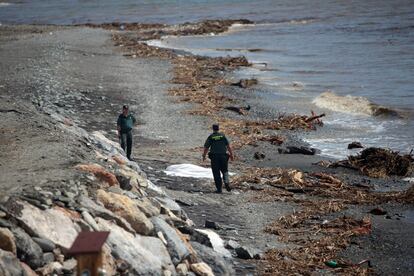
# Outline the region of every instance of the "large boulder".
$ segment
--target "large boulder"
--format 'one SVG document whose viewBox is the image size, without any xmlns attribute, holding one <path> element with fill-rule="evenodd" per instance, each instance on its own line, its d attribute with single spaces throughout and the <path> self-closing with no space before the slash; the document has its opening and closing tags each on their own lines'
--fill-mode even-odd
<svg viewBox="0 0 414 276">
<path fill-rule="evenodd" d="M 70 247 L 77 236 L 80 229 L 67 215 L 67 214 L 57 209 L 51 209 L 41 210 L 34 206 L 22 201 L 16 203 L 19 207 L 18 211 L 14 209 L 9 212 L 23 225 L 25 230 L 30 234 L 38 237 L 47 239 L 60 246 L 66 248 Z"/>
<path fill-rule="evenodd" d="M 6 251 L 0 249 L 0 275 L 5 276 L 15 276 L 22 275 L 20 276 L 26 275 L 24 270 L 20 264 L 19 260 L 16 257 L 13 253 Z"/>
<path fill-rule="evenodd" d="M 140 210 L 132 199 L 126 196 L 109 192 L 109 193 L 102 190 L 97 190 L 97 196 L 98 200 L 108 209 L 120 216 L 130 223 L 130 224 L 135 231 L 140 234 L 146 235 L 150 234 L 153 230 L 153 226 L 150 220 L 146 217 L 144 213 L 140 211 Z"/>
<path fill-rule="evenodd" d="M 154 217 L 150 219 L 154 225 L 156 232 L 161 232 L 164 236 L 167 241 L 167 248 L 173 261 L 174 265 L 178 265 L 183 260 L 190 256 L 190 252 L 185 244 L 174 228 L 173 228 L 160 217 Z"/>
<path fill-rule="evenodd" d="M 94 217 L 100 217 L 107 220 L 114 221 L 120 226 L 129 232 L 134 233 L 135 233 L 135 231 L 127 221 L 123 218 L 115 214 L 101 205 L 98 204 L 89 198 L 85 196 L 80 196 L 78 199 L 79 204 L 84 208 L 88 210 Z M 92 220 L 88 217 L 90 219 L 86 222 L 93 224 L 90 224 L 93 229 L 95 226 Z M 85 220 L 88 218 L 86 217 L 84 211 L 82 214 Z"/>
<path fill-rule="evenodd" d="M 163 244 L 158 238 L 152 237 L 148 237 L 137 235 L 135 236 L 113 223 L 97 217 L 97 223 L 101 231 L 111 231 L 107 241 L 107 242 L 111 249 L 113 256 L 117 259 L 125 260 L 130 266 L 132 270 L 131 273 L 134 275 L 163 275 L 163 267 L 170 268 L 175 273 L 174 267 L 171 264 L 172 262 L 167 250 Z"/>
<path fill-rule="evenodd" d="M 17 254 L 20 260 L 28 264 L 31 268 L 35 269 L 42 266 L 44 263 L 43 258 L 43 254 L 42 250 L 38 244 L 34 242 L 30 236 L 26 232 L 19 228 L 14 228 L 12 231 L 16 240 Z"/>
<path fill-rule="evenodd" d="M 17 252 L 15 241 L 15 239 L 12 232 L 8 229 L 6 228 L 0 228 L 0 249 L 11 252 L 11 253 L 16 254 Z"/>
</svg>

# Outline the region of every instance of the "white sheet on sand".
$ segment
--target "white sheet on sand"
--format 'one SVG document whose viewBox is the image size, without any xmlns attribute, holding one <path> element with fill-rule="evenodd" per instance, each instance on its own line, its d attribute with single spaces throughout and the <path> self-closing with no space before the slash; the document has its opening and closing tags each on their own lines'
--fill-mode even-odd
<svg viewBox="0 0 414 276">
<path fill-rule="evenodd" d="M 168 175 L 175 176 L 183 177 L 202 178 L 206 178 L 213 179 L 213 175 L 211 169 L 212 168 L 207 168 L 191 164 L 178 164 L 176 165 L 172 165 L 168 166 L 164 172 Z M 230 175 L 234 175 L 233 173 L 229 173 Z"/>
</svg>

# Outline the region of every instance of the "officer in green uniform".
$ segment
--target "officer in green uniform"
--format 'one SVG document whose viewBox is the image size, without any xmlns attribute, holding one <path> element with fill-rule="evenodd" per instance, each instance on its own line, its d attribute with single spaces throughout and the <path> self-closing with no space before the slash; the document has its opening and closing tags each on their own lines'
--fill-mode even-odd
<svg viewBox="0 0 414 276">
<path fill-rule="evenodd" d="M 117 121 L 117 125 L 118 137 L 120 139 L 120 143 L 122 148 L 126 153 L 129 160 L 131 160 L 132 144 L 132 130 L 134 123 L 135 125 L 136 120 L 134 116 L 130 114 L 127 113 L 129 109 L 127 105 L 123 105 L 122 112 L 119 116 Z"/>
<path fill-rule="evenodd" d="M 228 140 L 224 134 L 219 132 L 219 124 L 215 124 L 211 127 L 213 128 L 213 132 L 207 139 L 204 145 L 204 151 L 202 156 L 204 161 L 206 158 L 207 152 L 209 151 L 208 157 L 210 158 L 211 162 L 211 166 L 213 174 L 216 187 L 216 193 L 222 193 L 222 183 L 224 182 L 227 192 L 231 190 L 229 183 L 228 164 L 228 159 L 233 160 L 234 159 L 233 152 Z M 223 182 L 222 179 L 221 172 L 223 176 Z M 228 150 L 229 154 L 226 154 Z"/>
</svg>

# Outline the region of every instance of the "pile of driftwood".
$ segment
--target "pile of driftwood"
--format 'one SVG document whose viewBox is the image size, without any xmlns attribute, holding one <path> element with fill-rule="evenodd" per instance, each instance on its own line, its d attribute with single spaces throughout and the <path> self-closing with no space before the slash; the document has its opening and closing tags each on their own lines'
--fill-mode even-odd
<svg viewBox="0 0 414 276">
<path fill-rule="evenodd" d="M 335 258 L 338 252 L 346 247 L 349 243 L 350 237 L 360 235 L 370 234 L 371 228 L 371 221 L 367 218 L 360 220 L 348 217 L 341 217 L 334 219 L 327 215 L 342 211 L 350 204 L 378 204 L 386 202 L 414 203 L 414 186 L 404 192 L 371 192 L 370 187 L 363 184 L 349 185 L 335 175 L 320 172 L 314 173 L 305 173 L 293 169 L 271 168 L 250 168 L 231 179 L 234 186 L 244 189 L 249 189 L 257 191 L 251 200 L 258 201 L 288 201 L 300 204 L 300 210 L 288 215 L 282 216 L 267 226 L 264 231 L 278 236 L 279 240 L 296 245 L 290 249 L 273 249 L 265 253 L 261 274 L 265 275 L 284 274 L 288 275 L 297 273 L 302 274 L 307 274 L 318 269 L 329 269 L 324 262 Z M 340 266 L 335 271 L 349 275 L 367 275 L 373 272 L 370 268 L 359 264 L 352 264 L 339 259 Z M 308 194 L 311 198 L 294 196 L 299 193 Z"/>
<path fill-rule="evenodd" d="M 369 218 L 365 218 L 360 220 L 348 217 L 342 217 L 331 220 L 324 220 L 320 218 L 325 215 L 342 210 L 344 206 L 343 204 L 334 200 L 327 201 L 309 201 L 304 203 L 304 210 L 285 216 L 283 216 L 266 227 L 265 231 L 279 236 L 280 240 L 298 245 L 289 249 L 273 249 L 266 252 L 262 268 L 261 274 L 266 275 L 270 275 L 279 274 L 284 275 L 297 274 L 297 273 L 306 275 L 318 269 L 329 269 L 324 263 L 336 257 L 339 251 L 347 247 L 351 237 L 361 235 L 369 234 L 371 230 L 371 222 Z M 344 261 L 340 261 L 341 267 L 338 272 L 344 273 L 347 275 L 366 275 L 373 271 L 370 268 L 361 266 Z"/>
<path fill-rule="evenodd" d="M 387 149 L 371 147 L 363 150 L 363 151 L 355 156 L 349 156 L 347 160 L 340 161 L 330 164 L 329 167 L 345 167 L 359 170 L 363 174 L 371 177 L 382 178 L 394 175 L 399 176 L 409 176 L 413 171 L 413 163 L 414 159 L 412 153 L 402 155 L 397 152 Z"/>
<path fill-rule="evenodd" d="M 305 193 L 311 196 L 317 196 L 321 198 L 334 199 L 343 204 L 378 204 L 391 201 L 409 203 L 414 200 L 414 188 L 401 192 L 373 192 L 368 185 L 363 184 L 349 185 L 333 175 L 326 173 L 304 173 L 298 170 L 291 169 L 271 168 L 251 168 L 244 171 L 245 172 L 236 176 L 232 179 L 233 186 L 245 190 L 253 188 L 260 191 L 254 197 L 254 201 L 273 201 L 278 200 L 300 202 L 294 197 L 294 194 Z M 279 191 L 272 191 L 271 187 L 279 189 Z M 260 190 L 257 186 L 261 186 Z"/>
</svg>

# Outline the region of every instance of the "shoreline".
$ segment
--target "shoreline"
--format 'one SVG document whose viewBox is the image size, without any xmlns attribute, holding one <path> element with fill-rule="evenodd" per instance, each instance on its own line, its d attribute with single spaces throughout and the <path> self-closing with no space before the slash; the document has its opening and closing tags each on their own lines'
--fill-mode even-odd
<svg viewBox="0 0 414 276">
<path fill-rule="evenodd" d="M 161 108 L 150 116 L 137 118 L 143 125 L 138 129 L 141 133 L 138 137 L 138 143 L 135 147 L 139 162 L 144 164 L 143 168 L 151 179 L 158 179 L 157 184 L 167 188 L 167 192 L 175 198 L 182 198 L 182 202 L 191 201 L 199 205 L 182 206 L 200 228 L 206 217 L 200 216 L 206 209 L 208 213 L 207 218 L 220 220 L 226 226 L 226 222 L 234 220 L 234 225 L 218 231 L 226 240 L 236 237 L 245 245 L 260 249 L 263 253 L 269 249 L 266 243 L 272 244 L 272 248 L 277 248 L 278 244 L 274 244 L 278 237 L 268 233 L 262 233 L 263 229 L 270 225 L 271 221 L 281 215 L 289 216 L 292 207 L 301 209 L 300 204 L 309 200 L 318 200 L 317 197 L 292 193 L 284 188 L 274 187 L 259 183 L 253 184 L 241 185 L 239 194 L 226 194 L 227 202 L 222 202 L 224 198 L 216 197 L 207 193 L 212 187 L 209 182 L 181 178 L 167 177 L 162 173 L 162 168 L 167 164 L 177 163 L 186 160 L 198 164 L 198 154 L 196 145 L 201 144 L 204 136 L 208 131 L 208 126 L 211 121 L 218 119 L 215 115 L 211 118 L 199 115 L 208 114 L 208 110 L 200 108 L 186 100 L 176 104 L 177 96 L 168 96 L 162 91 L 155 92 L 161 88 L 166 90 L 170 89 L 181 97 L 190 97 L 194 94 L 181 94 L 183 85 L 188 84 L 193 88 L 199 81 L 187 83 L 185 78 L 180 80 L 179 76 L 172 76 L 173 86 L 156 84 L 154 88 L 150 85 L 141 87 L 142 91 L 137 93 L 135 89 L 141 86 L 135 86 L 123 96 L 119 97 L 125 89 L 120 89 L 116 95 L 112 95 L 111 91 L 106 91 L 103 95 L 101 90 L 95 88 L 80 94 L 89 98 L 93 102 L 89 110 L 101 106 L 102 114 L 108 118 L 108 113 L 105 109 L 113 109 L 112 101 L 120 103 L 129 97 L 136 102 L 134 108 L 149 111 L 153 108 Z M 243 162 L 250 163 L 246 166 L 272 167 L 276 164 L 283 167 L 287 163 L 287 168 L 298 168 L 307 172 L 316 172 L 321 170 L 333 174 L 341 179 L 348 187 L 348 182 L 360 183 L 368 180 L 375 184 L 382 185 L 383 182 L 372 179 L 341 169 L 325 169 L 311 165 L 316 161 L 320 161 L 321 158 L 317 156 L 308 160 L 303 156 L 281 155 L 274 153 L 276 146 L 269 143 L 274 139 L 274 128 L 284 126 L 288 121 L 282 119 L 282 124 L 278 125 L 271 121 L 266 121 L 265 125 L 257 123 L 257 119 L 260 114 L 253 114 L 241 115 L 229 110 L 221 110 L 226 105 L 218 104 L 211 107 L 221 115 L 229 117 L 228 121 L 223 122 L 228 123 L 229 129 L 234 131 L 232 135 L 240 135 L 240 126 L 247 127 L 248 132 L 244 140 L 240 139 L 240 146 L 254 142 L 255 146 L 246 146 L 239 152 L 239 156 L 245 161 L 240 160 L 238 164 L 230 164 L 240 172 L 246 167 Z M 162 72 L 168 81 L 168 71 L 174 68 L 169 66 L 163 60 L 172 54 L 168 51 L 158 51 L 145 46 L 140 46 L 137 50 L 142 52 L 136 52 L 136 58 L 128 53 L 127 58 L 119 59 L 122 66 L 128 67 L 141 62 L 143 66 L 147 62 L 154 64 L 151 73 L 141 71 L 141 76 L 144 80 L 136 81 L 151 82 L 153 77 L 158 73 L 157 68 L 163 68 Z M 208 70 L 208 78 L 201 88 L 220 93 L 214 101 L 225 98 L 228 104 L 239 106 L 246 104 L 246 100 L 240 101 L 239 96 L 245 97 L 250 101 L 255 102 L 254 98 L 249 98 L 250 88 L 241 88 L 230 86 L 215 88 L 217 73 L 213 70 Z M 212 66 L 228 74 L 232 71 L 222 70 L 228 64 L 232 67 L 234 62 L 240 62 L 240 60 L 222 59 L 216 59 L 210 60 L 206 58 L 190 56 L 187 61 L 183 58 L 184 62 L 190 62 L 185 66 L 191 71 L 181 71 L 185 75 L 192 71 L 205 77 L 201 64 L 207 67 Z M 256 271 L 265 274 L 270 272 L 265 269 L 274 269 L 267 264 L 275 263 L 280 265 L 292 261 L 289 257 L 285 260 L 271 259 L 276 255 L 267 255 L 261 262 L 250 261 L 234 264 L 236 270 L 241 273 L 254 270 L 251 266 L 257 267 Z M 164 112 L 159 114 L 163 118 L 170 116 L 173 123 L 181 122 L 178 132 L 188 130 L 193 132 L 191 138 L 198 137 L 196 141 L 188 141 L 188 143 L 177 143 L 177 138 L 170 137 L 175 136 L 174 131 L 166 129 L 171 122 L 164 123 L 150 120 L 156 112 Z M 75 117 L 80 117 L 88 115 L 68 101 L 64 101 L 65 106 L 59 107 L 61 103 L 58 101 L 54 104 L 62 111 L 73 109 L 83 115 L 80 116 L 65 112 L 61 115 L 71 117 L 76 124 L 77 122 Z M 107 131 L 108 137 L 114 139 L 114 134 L 110 132 L 112 124 L 107 122 L 95 122 L 84 125 L 91 129 Z M 369 204 L 361 206 L 351 204 L 348 208 L 351 215 L 359 216 L 371 208 Z M 94 56 L 105 56 L 120 55 L 113 46 L 111 51 L 96 53 L 87 53 L 83 58 L 94 60 Z M 372 217 L 376 227 L 382 231 L 389 231 L 386 221 L 379 218 Z M 255 150 L 264 150 L 271 160 L 255 160 L 252 155 Z M 145 99 L 145 95 L 150 88 L 153 94 L 162 95 L 155 102 L 151 102 L 151 98 Z M 147 138 L 151 132 L 159 128 L 170 136 L 163 141 L 162 132 L 157 133 L 149 139 Z M 395 263 L 391 259 L 389 264 L 383 265 L 377 264 L 385 271 L 390 271 Z M 337 213 L 320 214 L 318 221 L 325 219 L 325 215 L 339 217 L 344 213 Z M 384 205 L 389 210 L 402 210 L 400 205 Z M 283 142 L 300 145 L 300 141 L 296 141 L 293 136 Z M 228 213 L 220 214 L 214 214 L 217 207 L 221 210 L 228 209 Z M 231 227 L 235 227 L 242 235 L 231 234 Z M 94 78 L 87 80 L 87 86 L 91 84 L 96 86 Z M 262 217 L 254 219 L 255 215 L 248 212 L 262 213 Z M 319 263 L 315 266 L 323 271 L 329 268 L 322 268 L 324 264 Z M 83 117 L 86 121 L 93 121 L 93 113 L 97 111 L 92 111 L 92 117 Z M 291 131 L 281 131 L 281 135 L 289 136 Z M 303 126 L 303 117 L 297 121 L 298 126 Z M 257 241 L 250 239 L 252 235 L 264 241 Z M 225 85 L 226 79 L 219 74 L 219 78 Z M 267 193 L 272 196 L 264 200 L 262 197 Z M 201 101 L 202 95 L 195 96 L 196 101 Z M 195 108 L 195 112 L 188 115 L 187 111 Z M 252 220 L 251 225 L 245 225 L 246 220 Z M 150 56 L 150 58 L 138 58 L 139 55 Z M 299 270 L 301 263 L 295 263 L 295 267 Z M 249 123 L 239 123 L 247 118 Z M 157 55 L 161 55 L 161 61 L 157 61 Z M 126 77 L 120 74 L 116 76 L 122 79 Z M 139 156 L 141 152 L 145 154 L 141 160 Z M 273 211 L 269 206 L 269 199 L 272 203 Z M 239 202 L 243 202 L 242 208 L 238 208 Z M 268 130 L 266 124 L 270 124 L 272 129 Z M 252 132 L 253 128 L 260 131 L 259 133 Z M 121 72 L 128 75 L 128 69 Z M 410 223 L 404 225 L 410 229 Z M 157 164 L 156 160 L 163 160 L 167 162 L 161 161 Z M 396 243 L 403 242 L 397 238 Z M 398 181 L 394 185 L 402 185 Z M 360 252 L 356 256 L 365 255 Z M 136 47 L 132 44 L 126 47 Z M 412 210 L 408 204 L 408 211 Z M 78 103 L 84 102 L 82 98 Z M 247 63 L 242 60 L 242 65 Z M 99 99 L 106 96 L 105 100 Z M 382 242 L 380 237 L 377 242 Z M 263 138 L 264 141 L 256 141 Z M 305 271 L 310 267 L 304 267 Z M 111 105 L 106 106 L 109 101 Z M 184 114 L 180 113 L 187 110 Z M 126 53 L 121 51 L 122 55 Z"/>
</svg>

